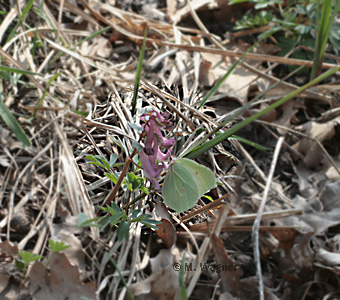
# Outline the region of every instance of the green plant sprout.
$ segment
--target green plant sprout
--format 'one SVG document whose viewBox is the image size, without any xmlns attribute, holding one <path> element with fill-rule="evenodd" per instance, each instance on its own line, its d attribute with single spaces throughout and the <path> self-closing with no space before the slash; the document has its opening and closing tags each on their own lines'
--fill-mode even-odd
<svg viewBox="0 0 340 300">
<path fill-rule="evenodd" d="M 104 172 L 104 175 L 112 181 L 112 183 L 116 185 L 118 181 L 118 176 L 111 172 L 110 169 L 123 165 L 123 163 L 116 163 L 117 159 L 117 155 L 114 153 L 110 155 L 110 160 L 108 161 L 104 156 L 100 155 L 88 155 L 85 157 L 91 161 L 87 162 L 90 164 L 96 165 L 102 168 L 108 172 Z M 149 195 L 149 191 L 144 185 L 145 180 L 143 177 L 139 176 L 132 172 L 128 172 L 124 178 L 121 184 L 121 186 L 125 193 L 125 196 L 130 193 L 134 191 L 139 190 Z"/>
<path fill-rule="evenodd" d="M 49 239 L 49 245 L 52 253 L 59 252 L 63 251 L 69 248 L 70 246 L 64 243 L 65 242 L 54 241 L 51 239 Z"/>
<path fill-rule="evenodd" d="M 34 254 L 28 251 L 19 251 L 19 253 L 20 259 L 17 259 L 15 263 L 16 266 L 19 271 L 20 271 L 25 275 L 26 272 L 29 264 L 35 261 L 39 260 L 43 258 L 44 257 L 36 254 Z"/>
<path fill-rule="evenodd" d="M 39 260 L 43 258 L 44 257 L 27 251 L 19 251 L 19 253 L 20 259 L 16 259 L 15 264 L 16 268 L 21 272 L 23 276 L 21 279 L 19 287 L 19 291 L 22 288 L 24 279 L 26 276 L 27 269 L 30 263 Z"/>
<path fill-rule="evenodd" d="M 146 226 L 155 230 L 159 229 L 154 225 L 160 224 L 160 221 L 153 220 L 151 215 L 145 214 L 140 214 L 141 210 L 133 210 L 131 215 L 127 215 L 126 211 L 122 208 L 119 207 L 116 203 L 112 202 L 110 206 L 100 207 L 101 211 L 105 212 L 107 214 L 105 216 L 97 217 L 92 219 L 88 219 L 87 215 L 83 214 L 83 213 L 78 215 L 78 227 L 85 227 L 92 226 L 99 227 L 100 231 L 104 230 L 110 224 L 110 228 L 117 227 L 117 236 L 119 241 L 125 240 L 129 240 L 129 229 L 131 224 L 134 223 L 139 222 Z"/>
</svg>

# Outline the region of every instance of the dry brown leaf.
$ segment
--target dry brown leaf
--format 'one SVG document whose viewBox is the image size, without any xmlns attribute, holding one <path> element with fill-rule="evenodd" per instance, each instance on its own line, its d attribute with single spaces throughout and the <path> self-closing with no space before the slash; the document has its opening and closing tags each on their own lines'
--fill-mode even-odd
<svg viewBox="0 0 340 300">
<path fill-rule="evenodd" d="M 85 271 L 85 253 L 82 247 L 81 241 L 72 233 L 77 229 L 76 224 L 76 218 L 71 218 L 73 217 L 68 216 L 65 221 L 61 224 L 54 224 L 51 227 L 52 240 L 57 241 L 63 242 L 71 247 L 64 250 L 64 252 L 67 256 L 71 263 L 78 267 L 81 272 Z"/>
<path fill-rule="evenodd" d="M 229 1 L 221 0 L 216 0 L 218 6 L 218 10 L 215 11 L 214 16 L 214 21 L 217 23 L 222 23 L 226 21 L 224 20 L 229 20 L 232 22 L 234 22 L 242 18 L 242 17 L 250 8 L 254 6 L 254 4 L 253 3 L 249 3 L 249 1 L 235 4 L 233 5 L 229 5 Z"/>
<path fill-rule="evenodd" d="M 171 251 L 167 249 L 163 249 L 156 257 L 150 259 L 151 264 L 152 274 L 147 278 L 129 286 L 129 288 L 135 300 L 139 300 L 143 299 L 147 300 L 152 299 L 166 300 L 170 299 L 174 299 L 179 290 L 179 272 L 176 272 L 173 267 L 173 257 Z"/>
<path fill-rule="evenodd" d="M 285 228 L 287 229 L 282 228 L 278 228 L 275 230 L 271 231 L 271 234 L 280 242 L 279 245 L 283 250 L 287 251 L 291 249 L 294 244 L 295 239 L 299 232 L 292 228 Z"/>
<path fill-rule="evenodd" d="M 161 224 L 157 224 L 158 230 L 155 230 L 155 232 L 162 240 L 168 249 L 169 248 L 170 248 L 175 244 L 177 237 L 176 231 L 174 226 L 172 223 L 172 217 L 168 210 L 163 202 L 160 202 L 156 203 L 155 208 L 153 214 L 155 219 L 162 222 Z"/>
<path fill-rule="evenodd" d="M 226 93 L 229 98 L 235 98 L 243 105 L 247 103 L 248 93 L 254 86 L 259 85 L 263 85 L 264 79 L 258 79 L 258 76 L 241 66 L 237 66 L 233 72 L 223 83 L 218 90 L 220 94 L 221 93 Z M 220 57 L 216 55 L 208 53 L 202 53 L 203 59 L 203 65 L 201 68 L 202 73 L 200 73 L 200 83 L 204 85 L 212 86 L 225 75 L 230 67 L 232 66 L 233 62 L 228 59 L 228 65 L 226 65 Z"/>
<path fill-rule="evenodd" d="M 242 287 L 239 293 L 239 295 L 238 299 L 242 299 L 255 300 L 259 299 L 258 286 L 257 278 L 256 276 L 252 276 L 252 277 L 243 278 L 241 281 L 241 285 Z M 280 298 L 277 298 L 267 286 L 273 285 L 272 284 L 272 278 L 270 277 L 263 276 L 264 282 L 264 299 L 269 300 L 277 300 Z"/>
<path fill-rule="evenodd" d="M 16 271 L 16 269 L 13 262 L 13 257 L 18 255 L 18 249 L 16 244 L 13 245 L 13 244 L 8 241 L 5 241 L 0 243 L 0 299 L 4 299 L 2 297 L 8 296 L 8 291 L 4 295 L 3 293 L 8 286 L 9 281 Z M 13 283 L 10 288 L 10 292 L 16 296 L 17 296 L 17 289 L 13 289 Z"/>
<path fill-rule="evenodd" d="M 292 248 L 290 252 L 291 256 L 298 268 L 303 269 L 301 268 L 305 268 L 309 269 L 312 268 L 314 259 L 314 254 L 315 254 L 312 248 L 311 247 L 311 242 L 310 242 L 313 235 L 314 234 L 310 233 L 305 235 L 298 238 L 295 245 Z"/>
<path fill-rule="evenodd" d="M 328 228 L 339 225 L 340 223 L 339 214 L 340 216 L 340 208 L 336 209 L 331 210 L 333 211 L 327 212 L 316 212 L 300 216 L 300 220 L 302 221 L 301 226 L 305 228 L 309 226 L 312 230 L 309 230 L 317 233 L 321 233 L 325 232 Z"/>
<path fill-rule="evenodd" d="M 156 202 L 154 213 L 155 211 L 155 218 L 158 220 L 162 219 L 166 219 L 171 222 L 172 221 L 172 217 L 168 210 L 163 202 L 158 202 L 157 204 Z"/>
<path fill-rule="evenodd" d="M 167 248 L 171 248 L 175 243 L 176 239 L 176 231 L 174 226 L 169 220 L 165 219 L 161 219 L 162 224 L 157 224 L 158 230 L 155 230 L 155 233 L 160 237 Z"/>
<path fill-rule="evenodd" d="M 336 118 L 325 123 L 319 123 L 314 121 L 310 121 L 294 129 L 301 131 L 308 136 L 317 140 L 321 143 L 332 138 L 336 132 L 334 128 L 340 121 L 340 117 Z M 322 159 L 324 155 L 318 144 L 314 141 L 306 138 L 303 138 L 292 147 L 305 156 L 303 160 L 306 165 L 310 167 L 314 167 L 318 166 Z"/>
<path fill-rule="evenodd" d="M 325 185 L 321 193 L 320 197 L 320 201 L 323 203 L 325 212 L 326 211 L 331 211 L 334 209 L 339 209 L 340 207 L 339 194 L 340 196 L 340 182 L 338 181 L 336 182 L 330 183 Z"/>
<path fill-rule="evenodd" d="M 80 282 L 79 272 L 78 268 L 71 265 L 65 254 L 61 253 L 52 253 L 50 259 L 50 273 L 41 262 L 35 262 L 29 274 L 30 288 L 30 292 L 33 300 L 47 300 L 45 299 L 63 300 L 67 299 L 72 300 L 78 300 L 84 297 L 92 300 L 97 299 L 95 292 L 96 292 L 96 284 L 92 282 L 84 284 Z"/>
<path fill-rule="evenodd" d="M 237 300 L 240 298 L 234 297 L 233 297 L 230 293 L 226 292 L 225 292 L 219 296 L 219 300 Z"/>
<path fill-rule="evenodd" d="M 259 121 L 260 120 L 268 122 L 272 122 L 276 119 L 277 115 L 277 110 L 273 109 L 271 109 L 271 110 L 259 117 Z M 255 114 L 267 108 L 269 105 L 265 103 L 262 103 L 259 108 L 250 109 L 249 111 L 251 115 Z M 246 114 L 245 112 L 244 116 L 248 116 L 247 112 Z"/>
<path fill-rule="evenodd" d="M 239 268 L 227 268 L 230 267 L 234 267 L 234 263 L 229 257 L 224 247 L 223 241 L 218 237 L 214 234 L 211 239 L 214 253 L 215 254 L 216 262 L 218 266 L 223 267 L 227 266 L 225 271 L 218 273 L 221 280 L 222 290 L 223 294 L 225 292 L 229 293 L 234 296 L 237 296 L 238 292 L 240 288 L 240 278 L 244 272 Z"/>
<path fill-rule="evenodd" d="M 293 181 L 297 183 L 299 188 L 300 195 L 305 198 L 309 198 L 310 199 L 314 197 L 318 194 L 318 189 L 315 182 L 314 183 L 311 179 L 314 173 L 312 170 L 299 166 L 292 165 L 296 174 L 298 177 L 297 179 L 293 178 Z"/>
<path fill-rule="evenodd" d="M 6 240 L 5 242 L 1 242 L 0 245 L 0 257 L 9 257 L 9 256 L 13 257 L 18 255 L 18 249 L 17 245 L 10 242 Z"/>
<path fill-rule="evenodd" d="M 173 11 L 169 11 L 173 14 L 168 14 L 168 18 L 175 24 L 176 24 L 185 18 L 190 14 L 190 11 L 188 5 L 186 5 L 182 8 L 176 11 L 172 4 L 171 9 Z M 191 5 L 194 11 L 205 10 L 213 9 L 217 7 L 216 1 L 206 0 L 193 0 L 192 2 L 191 0 Z M 176 3 L 178 1 L 172 1 Z"/>
<path fill-rule="evenodd" d="M 299 109 L 305 108 L 303 104 L 299 101 L 292 101 L 292 100 L 283 104 L 281 108 L 282 114 L 275 122 L 275 124 L 290 128 L 292 123 L 293 125 L 296 120 L 295 121 L 295 116 Z M 283 135 L 286 134 L 287 130 L 281 128 L 277 128 L 278 132 Z"/>
</svg>

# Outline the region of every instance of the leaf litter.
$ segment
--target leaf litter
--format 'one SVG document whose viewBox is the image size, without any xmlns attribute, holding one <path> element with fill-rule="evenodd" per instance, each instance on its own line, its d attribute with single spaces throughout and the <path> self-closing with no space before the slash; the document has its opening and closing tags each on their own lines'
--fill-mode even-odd
<svg viewBox="0 0 340 300">
<path fill-rule="evenodd" d="M 98 1 L 50 1 L 35 4 L 25 21 L 27 26 L 19 26 L 17 35 L 3 45 L 5 65 L 43 74 L 42 78 L 29 75 L 12 77 L 2 80 L 6 105 L 17 114 L 19 122 L 32 141 L 32 148 L 24 148 L 1 122 L 0 181 L 0 239 L 0 298 L 14 299 L 20 296 L 29 299 L 82 299 L 128 299 L 127 287 L 135 299 L 174 299 L 180 295 L 180 273 L 174 269 L 174 264 L 185 262 L 184 283 L 190 299 L 214 298 L 225 299 L 258 299 L 258 285 L 254 263 L 251 230 L 265 187 L 273 153 L 261 151 L 233 140 L 224 142 L 200 157 L 197 161 L 212 169 L 221 184 L 209 193 L 216 206 L 202 200 L 191 210 L 177 216 L 163 206 L 158 208 L 163 198 L 156 192 L 133 205 L 163 221 L 155 233 L 138 224 L 130 227 L 130 240 L 119 241 L 115 231 L 77 228 L 77 216 L 83 212 L 89 219 L 95 217 L 96 207 L 104 201 L 112 186 L 99 168 L 88 164 L 85 158 L 87 154 L 108 156 L 115 152 L 120 163 L 124 162 L 138 137 L 138 130 L 128 124 L 139 124 L 143 110 L 150 108 L 169 112 L 175 124 L 171 134 L 177 139 L 177 153 L 185 153 L 197 138 L 196 129 L 212 131 L 226 115 L 230 115 L 265 90 L 270 83 L 278 80 L 271 71 L 271 63 L 302 64 L 297 59 L 276 57 L 275 50 L 263 45 L 270 52 L 264 53 L 259 49 L 245 56 L 246 65 L 240 65 L 206 106 L 197 110 L 200 99 L 226 72 L 231 64 L 245 50 L 242 42 L 232 40 L 227 29 L 222 34 L 196 29 L 193 12 L 185 5 L 151 6 L 140 14 L 122 9 L 113 0 L 104 4 Z M 285 134 L 285 140 L 267 199 L 260 227 L 260 250 L 266 299 L 318 299 L 337 296 L 340 260 L 339 233 L 339 155 L 337 142 L 339 138 L 338 93 L 330 84 L 307 91 L 238 133 L 245 138 L 270 148 L 275 147 L 277 137 Z M 146 21 L 150 28 L 136 118 L 130 114 L 134 77 Z M 249 107 L 239 119 L 256 112 L 297 87 L 288 82 L 281 82 Z M 224 13 L 223 20 L 236 18 L 231 8 L 221 2 L 193 1 L 192 7 L 203 20 L 216 14 L 216 7 Z M 1 40 L 6 40 L 19 15 L 18 8 L 0 4 L 7 15 L 1 18 L 0 31 Z M 27 277 L 15 268 L 18 250 L 28 250 L 45 258 L 30 265 Z M 72 246 L 61 253 L 50 253 L 47 242 L 49 238 Z M 116 201 L 123 203 L 138 196 L 119 190 Z M 46 89 L 46 95 L 35 117 L 28 121 Z M 85 41 L 83 39 L 102 29 L 104 24 L 112 28 Z M 206 40 L 219 40 L 226 47 L 221 49 Z M 236 268 L 218 273 L 217 267 L 231 266 Z M 49 80 L 58 73 L 58 77 L 48 85 Z M 89 112 L 86 118 L 76 112 Z M 181 86 L 177 93 L 173 83 Z M 27 51 L 27 42 L 32 46 L 31 51 Z M 238 121 L 236 117 L 227 127 Z M 240 10 L 250 8 L 240 5 Z M 121 172 L 119 165 L 114 171 Z"/>
</svg>

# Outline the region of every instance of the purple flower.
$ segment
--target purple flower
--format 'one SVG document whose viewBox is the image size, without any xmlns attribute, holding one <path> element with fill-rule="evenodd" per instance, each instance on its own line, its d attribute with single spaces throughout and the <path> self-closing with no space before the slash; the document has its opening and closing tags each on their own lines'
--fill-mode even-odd
<svg viewBox="0 0 340 300">
<path fill-rule="evenodd" d="M 174 138 L 167 139 L 163 137 L 161 129 L 166 130 L 170 130 L 172 127 L 172 123 L 166 119 L 170 117 L 168 113 L 161 114 L 156 111 L 152 111 L 143 115 L 141 120 L 146 122 L 142 125 L 146 134 L 146 137 L 143 150 L 140 154 L 142 166 L 146 177 L 152 184 L 156 188 L 160 191 L 161 189 L 157 180 L 163 170 L 167 168 L 167 164 L 165 163 L 170 156 L 171 152 L 171 148 L 174 144 Z M 165 153 L 162 152 L 159 147 L 170 149 Z"/>
</svg>

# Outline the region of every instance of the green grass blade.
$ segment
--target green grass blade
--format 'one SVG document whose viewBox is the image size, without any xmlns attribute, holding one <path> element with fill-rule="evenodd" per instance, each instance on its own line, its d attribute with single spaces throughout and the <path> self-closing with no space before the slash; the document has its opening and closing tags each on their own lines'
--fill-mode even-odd
<svg viewBox="0 0 340 300">
<path fill-rule="evenodd" d="M 185 270 L 185 251 L 183 257 L 181 261 L 181 266 L 179 275 L 179 279 L 180 291 L 182 298 L 182 300 L 187 300 L 188 298 L 187 291 L 186 289 L 184 277 L 185 273 L 184 274 Z"/>
<path fill-rule="evenodd" d="M 239 123 L 223 133 L 219 135 L 188 153 L 185 157 L 193 159 L 198 156 L 202 154 L 218 144 L 224 140 L 228 138 L 239 130 L 255 120 L 261 116 L 267 113 L 272 109 L 276 108 L 281 105 L 300 94 L 302 92 L 312 86 L 320 82 L 340 70 L 340 66 L 328 71 L 313 80 L 279 100 L 269 106 L 261 111 L 253 115 Z"/>
<path fill-rule="evenodd" d="M 127 294 L 130 300 L 133 300 L 134 299 L 132 293 L 131 295 L 131 291 L 130 291 L 124 278 L 117 265 L 113 259 L 111 257 L 110 259 L 111 263 L 113 264 L 121 279 L 121 280 L 127 291 Z"/>
<path fill-rule="evenodd" d="M 42 105 L 47 93 L 49 85 L 62 74 L 60 73 L 58 73 L 52 77 L 48 82 L 45 88 L 42 96 L 40 101 L 39 102 L 36 106 L 34 110 L 32 118 L 35 118 L 37 111 L 41 106 Z"/>
<path fill-rule="evenodd" d="M 16 136 L 20 142 L 25 146 L 23 147 L 30 147 L 31 145 L 30 139 L 28 137 L 25 133 L 12 113 L 3 102 L 3 99 L 0 99 L 0 117 L 7 125 L 10 129 Z"/>
<path fill-rule="evenodd" d="M 268 151 L 272 150 L 272 149 L 261 145 L 257 143 L 251 141 L 242 137 L 236 135 L 232 135 L 229 139 L 234 139 L 248 145 L 253 147 L 259 150 L 264 151 Z"/>
<path fill-rule="evenodd" d="M 333 11 L 332 10 L 332 0 L 324 0 L 319 2 L 320 6 L 322 2 L 321 16 L 317 23 L 317 32 L 315 44 L 315 51 L 314 55 L 312 71 L 311 70 L 310 80 L 314 79 L 316 76 L 322 62 L 327 43 L 336 15 L 340 7 L 340 1 L 336 0 Z"/>
<path fill-rule="evenodd" d="M 198 108 L 202 107 L 209 99 L 211 97 L 214 95 L 223 83 L 230 75 L 236 68 L 238 65 L 244 61 L 244 57 L 255 47 L 263 40 L 260 40 L 246 50 L 242 55 L 231 67 L 227 72 L 218 82 L 208 93 L 201 102 Z"/>
<path fill-rule="evenodd" d="M 1 65 L 0 66 L 0 71 L 11 72 L 19 74 L 28 75 L 32 75 L 43 76 L 43 74 L 38 73 L 25 70 L 21 69 L 14 68 Z"/>
<path fill-rule="evenodd" d="M 70 46 L 70 50 L 75 50 L 77 46 L 81 45 L 84 42 L 92 39 L 98 35 L 100 35 L 105 32 L 111 28 L 111 26 L 108 26 L 100 30 L 95 32 L 89 36 L 83 39 L 76 43 L 71 47 Z"/>
<path fill-rule="evenodd" d="M 144 34 L 144 37 L 138 62 L 134 87 L 134 92 L 132 102 L 132 115 L 135 115 L 136 111 L 136 108 L 138 93 L 140 81 L 142 68 L 144 56 L 145 49 L 146 45 L 146 41 L 148 30 L 148 24 L 146 23 Z"/>
<path fill-rule="evenodd" d="M 20 24 L 25 17 L 28 13 L 34 3 L 34 0 L 29 0 L 21 14 L 15 26 L 9 35 L 7 40 L 6 43 L 8 43 L 12 39 L 16 32 Z"/>
</svg>

